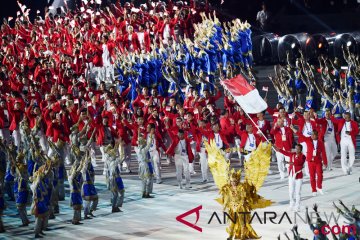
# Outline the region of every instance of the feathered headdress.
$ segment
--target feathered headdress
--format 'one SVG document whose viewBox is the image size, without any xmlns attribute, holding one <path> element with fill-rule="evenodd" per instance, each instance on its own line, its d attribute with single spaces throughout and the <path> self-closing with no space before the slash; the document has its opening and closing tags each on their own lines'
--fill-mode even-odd
<svg viewBox="0 0 360 240">
<path fill-rule="evenodd" d="M 59 138 L 56 144 L 57 149 L 58 148 L 62 148 L 64 145 L 65 143 L 61 140 Z"/>
<path fill-rule="evenodd" d="M 23 160 L 25 156 L 26 155 L 22 152 L 19 152 L 16 159 L 16 162 L 21 163 Z"/>
<path fill-rule="evenodd" d="M 71 149 L 76 156 L 80 156 L 81 153 L 79 147 L 75 145 L 73 145 L 72 144 Z"/>
<path fill-rule="evenodd" d="M 105 152 L 112 157 L 116 157 L 117 154 L 116 147 L 112 147 L 112 145 L 110 144 L 105 148 Z"/>
<path fill-rule="evenodd" d="M 237 172 L 234 168 L 232 169 L 231 170 L 229 174 L 229 181 L 237 181 L 239 183 L 241 180 L 241 172 L 240 168 Z"/>
<path fill-rule="evenodd" d="M 16 163 L 16 170 L 18 174 L 22 176 L 27 173 L 27 165 L 22 163 Z"/>
<path fill-rule="evenodd" d="M 79 123 L 75 124 L 70 128 L 71 133 L 72 132 L 76 130 L 79 130 Z"/>
</svg>

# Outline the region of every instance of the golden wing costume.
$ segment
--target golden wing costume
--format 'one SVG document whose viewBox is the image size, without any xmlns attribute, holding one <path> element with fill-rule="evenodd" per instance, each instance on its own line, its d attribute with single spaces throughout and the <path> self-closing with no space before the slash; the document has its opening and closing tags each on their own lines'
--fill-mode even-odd
<svg viewBox="0 0 360 240">
<path fill-rule="evenodd" d="M 232 219 L 237 219 L 233 222 L 231 221 L 227 230 L 230 236 L 229 239 L 233 238 L 242 240 L 249 239 L 258 239 L 259 237 L 250 224 L 251 214 L 245 214 L 245 220 L 244 218 L 244 214 L 237 214 L 240 213 L 250 212 L 255 209 L 269 207 L 273 202 L 265 199 L 256 193 L 263 184 L 269 170 L 271 155 L 271 144 L 265 143 L 261 143 L 245 164 L 245 178 L 243 182 L 241 182 L 241 171 L 230 170 L 230 163 L 225 158 L 224 152 L 217 148 L 215 141 L 211 141 L 210 144 L 205 142 L 205 146 L 208 153 L 208 160 L 210 171 L 211 171 L 216 185 L 218 186 L 221 197 L 216 200 L 223 205 L 225 211 L 229 214 Z"/>
</svg>

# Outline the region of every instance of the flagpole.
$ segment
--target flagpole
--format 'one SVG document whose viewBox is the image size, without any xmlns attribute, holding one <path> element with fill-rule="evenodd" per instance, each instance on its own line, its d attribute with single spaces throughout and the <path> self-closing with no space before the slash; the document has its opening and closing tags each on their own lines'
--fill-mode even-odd
<svg viewBox="0 0 360 240">
<path fill-rule="evenodd" d="M 267 90 L 264 98 L 267 98 L 268 91 Z"/>
<path fill-rule="evenodd" d="M 259 130 L 267 142 L 271 143 L 269 140 L 261 130 L 259 127 L 253 120 L 249 115 L 248 113 L 244 111 L 253 124 L 255 125 L 258 130 L 258 132 Z"/>
<path fill-rule="evenodd" d="M 259 131 L 260 131 L 263 136 L 268 143 L 272 143 L 269 140 L 258 126 L 249 115 L 246 111 L 243 110 L 247 116 L 256 127 L 258 130 Z M 224 84 L 221 82 L 220 82 L 221 84 L 224 88 L 225 89 L 235 98 L 225 85 L 226 84 Z M 275 150 L 273 146 L 271 147 Z"/>
<path fill-rule="evenodd" d="M 270 141 L 265 135 L 261 129 L 259 127 L 253 120 L 249 115 L 248 113 L 243 110 L 248 117 L 251 121 L 256 127 L 260 132 L 268 143 L 272 144 Z M 272 145 L 272 149 L 276 152 L 276 150 L 273 145 Z"/>
</svg>

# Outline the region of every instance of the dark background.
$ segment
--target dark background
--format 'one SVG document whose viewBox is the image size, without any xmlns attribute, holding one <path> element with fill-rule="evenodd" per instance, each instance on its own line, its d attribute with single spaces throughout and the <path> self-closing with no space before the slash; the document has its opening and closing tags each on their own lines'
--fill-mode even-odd
<svg viewBox="0 0 360 240">
<path fill-rule="evenodd" d="M 2 1 L 0 9 L 0 13 L 1 19 L 11 16 L 15 18 L 16 16 L 16 12 L 21 10 L 20 9 L 17 4 L 17 0 L 8 0 L 6 1 Z M 21 3 L 26 5 L 27 7 L 31 9 L 30 16 L 33 17 L 36 15 L 36 11 L 39 10 L 43 13 L 44 9 L 46 6 L 48 2 L 47 0 L 20 0 Z M 51 0 L 52 3 L 53 0 Z"/>
</svg>

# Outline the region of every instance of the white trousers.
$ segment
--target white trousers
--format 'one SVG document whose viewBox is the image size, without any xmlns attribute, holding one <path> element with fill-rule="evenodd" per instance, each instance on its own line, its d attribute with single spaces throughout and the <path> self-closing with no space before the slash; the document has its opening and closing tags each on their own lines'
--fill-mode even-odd
<svg viewBox="0 0 360 240">
<path fill-rule="evenodd" d="M 40 138 L 39 142 L 42 149 L 44 153 L 47 153 L 49 148 L 48 143 L 46 136 L 42 130 L 40 131 L 37 132 L 37 133 Z"/>
<path fill-rule="evenodd" d="M 103 67 L 92 67 L 89 72 L 89 78 L 91 81 L 95 81 L 99 86 L 100 82 L 105 80 L 104 77 L 104 71 Z"/>
<path fill-rule="evenodd" d="M 102 161 L 105 162 L 106 162 L 105 153 L 105 146 L 100 146 L 100 150 L 102 155 Z"/>
<path fill-rule="evenodd" d="M 10 133 L 9 128 L 4 128 L 0 129 L 0 138 L 1 138 L 7 142 L 10 140 Z"/>
<path fill-rule="evenodd" d="M 190 163 L 189 164 L 189 170 L 191 174 L 194 174 L 195 172 L 194 167 L 195 159 L 192 161 L 194 162 Z M 196 144 L 197 143 L 193 142 L 191 144 L 191 149 L 194 156 L 194 158 L 195 158 L 196 154 Z"/>
<path fill-rule="evenodd" d="M 289 191 L 290 207 L 295 207 L 295 209 L 299 209 L 300 208 L 301 194 L 302 183 L 302 179 L 296 179 L 292 176 L 289 176 Z"/>
<path fill-rule="evenodd" d="M 332 169 L 332 165 L 333 161 L 335 158 L 337 154 L 337 145 L 334 137 L 325 137 L 324 140 L 325 140 L 324 143 L 326 154 L 327 155 L 328 167 L 329 170 Z"/>
<path fill-rule="evenodd" d="M 95 80 L 90 78 L 92 78 L 91 73 L 91 71 L 93 67 L 93 63 L 86 63 L 85 76 L 86 79 Z"/>
<path fill-rule="evenodd" d="M 181 185 L 182 179 L 182 175 L 184 172 L 186 182 L 186 186 L 189 187 L 190 185 L 190 176 L 189 165 L 189 161 L 188 156 L 183 156 L 179 154 L 175 154 L 174 158 L 175 162 L 176 170 L 176 174 L 178 183 Z"/>
<path fill-rule="evenodd" d="M 90 154 L 91 160 L 93 167 L 96 167 L 97 166 L 96 159 L 96 153 L 95 149 L 96 145 L 95 142 L 92 142 L 90 145 Z"/>
<path fill-rule="evenodd" d="M 239 138 L 235 138 L 235 145 L 239 150 L 240 148 L 240 144 L 241 142 Z M 242 156 L 240 151 L 237 151 L 238 155 L 238 159 L 239 157 L 240 161 Z"/>
<path fill-rule="evenodd" d="M 104 65 L 102 68 L 102 74 L 101 72 L 102 78 L 103 80 L 108 83 L 113 83 L 114 81 L 114 66 L 110 64 L 111 65 Z"/>
<path fill-rule="evenodd" d="M 134 146 L 134 150 L 136 155 L 138 155 L 139 151 L 139 147 L 138 146 Z"/>
<path fill-rule="evenodd" d="M 102 162 L 106 163 L 104 162 L 106 162 L 105 151 L 105 146 L 100 146 L 100 150 L 102 155 Z M 106 175 L 106 173 L 108 170 L 107 164 L 104 164 L 103 176 L 104 175 Z"/>
<path fill-rule="evenodd" d="M 64 161 L 66 161 L 67 165 L 70 165 L 71 164 L 70 159 L 70 147 L 69 143 L 65 142 L 64 145 Z"/>
<path fill-rule="evenodd" d="M 276 156 L 278 167 L 279 172 L 281 179 L 285 178 L 285 177 L 287 173 L 286 174 L 285 160 L 288 161 L 289 161 L 289 157 L 286 156 L 279 152 L 276 152 Z"/>
<path fill-rule="evenodd" d="M 131 147 L 132 147 L 130 143 L 125 145 L 124 146 L 124 156 L 125 154 L 123 162 L 125 162 L 125 163 L 127 170 L 130 170 L 131 154 Z"/>
<path fill-rule="evenodd" d="M 345 137 L 347 138 L 342 138 L 340 142 L 341 152 L 341 161 L 342 169 L 344 173 L 347 173 L 347 171 L 351 171 L 355 160 L 355 148 L 351 138 Z M 349 160 L 347 160 L 347 153 L 349 153 Z"/>
<path fill-rule="evenodd" d="M 150 155 L 154 170 L 155 175 L 157 182 L 160 182 L 161 180 L 160 162 L 160 157 L 159 153 L 156 149 L 152 151 L 149 151 Z"/>
<path fill-rule="evenodd" d="M 202 176 L 203 181 L 208 180 L 208 161 L 207 157 L 206 150 L 205 148 L 201 148 L 199 155 L 200 156 L 200 160 Z"/>
<path fill-rule="evenodd" d="M 153 177 L 148 178 L 144 179 L 142 181 L 142 194 L 148 194 L 152 193 L 153 189 Z"/>
<path fill-rule="evenodd" d="M 20 131 L 21 130 L 18 129 L 14 130 L 12 134 L 14 141 L 14 145 L 19 149 L 21 142 L 21 136 Z"/>
<path fill-rule="evenodd" d="M 302 152 L 306 157 L 307 155 L 307 144 L 304 142 L 300 143 L 302 146 Z M 305 173 L 308 178 L 310 176 L 309 171 L 309 169 L 307 161 L 306 160 L 304 165 L 305 167 Z"/>
</svg>

